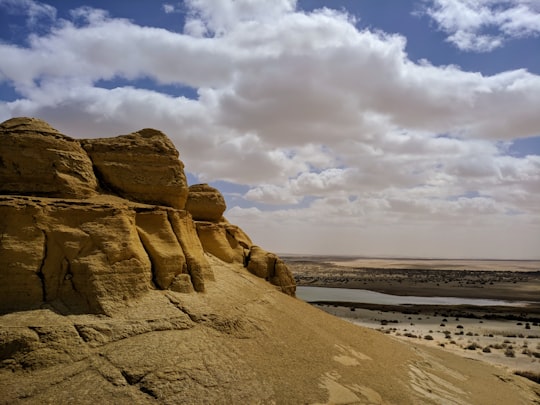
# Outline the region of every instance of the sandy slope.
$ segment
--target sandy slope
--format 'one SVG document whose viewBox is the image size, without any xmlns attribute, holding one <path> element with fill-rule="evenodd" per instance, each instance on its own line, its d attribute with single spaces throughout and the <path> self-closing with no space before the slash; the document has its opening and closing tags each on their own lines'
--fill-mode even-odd
<svg viewBox="0 0 540 405">
<path fill-rule="evenodd" d="M 8 314 L 0 317 L 0 334 L 5 341 L 11 336 L 12 346 L 4 345 L 0 375 L 0 404 L 78 403 L 153 404 L 205 403 L 212 404 L 303 404 L 307 403 L 366 404 L 540 404 L 540 387 L 534 383 L 478 361 L 463 358 L 438 349 L 394 340 L 379 332 L 353 325 L 279 292 L 241 267 L 234 267 L 210 258 L 217 281 L 209 284 L 206 294 L 183 294 L 166 291 L 154 291 L 138 302 L 131 302 L 111 317 L 83 315 L 61 316 L 46 309 Z"/>
</svg>

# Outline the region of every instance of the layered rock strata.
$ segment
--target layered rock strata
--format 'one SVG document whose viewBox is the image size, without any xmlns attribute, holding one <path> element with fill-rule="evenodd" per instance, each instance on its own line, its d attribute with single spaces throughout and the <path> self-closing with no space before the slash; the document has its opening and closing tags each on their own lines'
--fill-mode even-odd
<svg viewBox="0 0 540 405">
<path fill-rule="evenodd" d="M 102 187 L 115 193 L 129 200 L 145 203 L 168 206 L 179 209 L 184 209 L 188 192 L 188 188 L 183 164 L 179 159 L 179 154 L 171 140 L 162 132 L 152 129 L 144 129 L 132 134 L 110 138 L 90 139 L 80 141 L 92 162 Z"/>
<path fill-rule="evenodd" d="M 231 224 L 222 216 L 226 209 L 225 200 L 218 190 L 206 184 L 190 185 L 186 208 L 194 218 L 199 238 L 205 251 L 228 263 L 241 263 L 253 274 L 268 281 L 272 284 L 278 286 L 285 294 L 295 295 L 296 286 L 293 276 L 283 261 L 276 255 L 266 251 L 253 243 L 247 234 L 237 226 Z"/>
<path fill-rule="evenodd" d="M 208 186 L 193 186 L 188 200 L 188 187 L 178 152 L 170 140 L 161 132 L 149 128 L 119 137 L 78 141 L 61 134 L 44 122 L 33 118 L 15 118 L 0 124 L 0 195 L 0 266 L 0 312 L 34 308 L 46 303 L 63 312 L 80 313 L 111 313 L 117 305 L 141 297 L 152 289 L 170 290 L 185 293 L 205 291 L 205 284 L 215 279 L 205 251 L 227 262 L 238 262 L 246 265 L 252 243 L 245 233 L 224 220 L 225 202 L 219 191 Z M 205 232 L 206 223 L 215 225 L 217 232 Z M 191 211 L 199 218 L 216 222 L 193 221 Z M 280 289 L 294 296 L 294 287 Z M 263 277 L 281 287 L 279 279 Z M 185 210 L 187 200 L 189 210 Z"/>
<path fill-rule="evenodd" d="M 0 193 L 5 194 L 30 195 L 51 197 L 84 198 L 95 195 L 97 187 L 97 181 L 94 175 L 91 160 L 78 141 L 61 134 L 44 121 L 25 118 L 15 118 L 0 124 Z"/>
</svg>

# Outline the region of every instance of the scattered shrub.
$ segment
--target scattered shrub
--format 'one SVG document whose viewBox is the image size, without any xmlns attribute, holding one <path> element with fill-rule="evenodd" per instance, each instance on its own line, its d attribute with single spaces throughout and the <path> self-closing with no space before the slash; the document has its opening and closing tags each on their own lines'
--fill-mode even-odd
<svg viewBox="0 0 540 405">
<path fill-rule="evenodd" d="M 487 346 L 483 348 L 482 351 L 484 353 L 491 353 L 491 351 L 490 347 Z"/>
<path fill-rule="evenodd" d="M 465 328 L 461 325 L 457 325 L 456 328 L 458 329 L 462 329 Z"/>
<path fill-rule="evenodd" d="M 513 349 L 509 347 L 505 350 L 504 354 L 506 357 L 510 357 L 511 358 L 515 357 L 515 353 Z"/>
<path fill-rule="evenodd" d="M 434 340 L 434 339 L 431 335 L 427 335 L 423 337 L 425 338 L 423 339 L 428 340 Z"/>
</svg>

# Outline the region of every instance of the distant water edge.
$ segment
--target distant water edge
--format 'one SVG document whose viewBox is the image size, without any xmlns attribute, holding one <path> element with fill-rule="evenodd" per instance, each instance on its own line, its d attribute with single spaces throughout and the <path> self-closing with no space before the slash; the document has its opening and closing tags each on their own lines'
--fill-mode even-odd
<svg viewBox="0 0 540 405">
<path fill-rule="evenodd" d="M 321 287 L 302 286 L 298 286 L 296 292 L 297 297 L 307 302 L 343 302 L 382 305 L 446 305 L 451 306 L 460 305 L 483 306 L 494 306 L 523 307 L 529 305 L 531 302 L 521 301 L 509 301 L 490 299 L 462 298 L 452 297 L 429 297 L 407 296 L 400 296 L 381 293 L 368 290 L 357 289 Z"/>
</svg>

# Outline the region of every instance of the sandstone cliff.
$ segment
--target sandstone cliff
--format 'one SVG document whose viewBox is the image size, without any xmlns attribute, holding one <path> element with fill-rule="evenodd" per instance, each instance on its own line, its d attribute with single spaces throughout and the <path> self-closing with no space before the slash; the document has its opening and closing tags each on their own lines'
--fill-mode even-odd
<svg viewBox="0 0 540 405">
<path fill-rule="evenodd" d="M 206 185 L 188 187 L 178 152 L 166 135 L 157 130 L 145 129 L 131 134 L 111 138 L 76 140 L 61 134 L 43 121 L 29 118 L 15 118 L 0 124 L 0 224 L 0 312 L 36 308 L 46 303 L 61 311 L 75 313 L 109 313 L 122 303 L 141 296 L 153 288 L 183 292 L 204 292 L 206 283 L 214 278 L 204 251 L 230 261 L 235 260 L 248 266 L 252 243 L 240 229 L 228 223 L 223 217 L 225 202 L 219 191 Z M 278 272 L 259 275 L 294 296 L 294 281 L 290 273 L 280 268 Z M 207 232 L 203 222 L 193 222 L 192 215 L 195 219 L 213 221 L 218 232 Z M 216 245 L 235 253 L 236 257 L 224 258 Z"/>
<path fill-rule="evenodd" d="M 532 382 L 484 364 L 439 351 L 397 342 L 379 333 L 348 324 L 294 298 L 294 278 L 280 258 L 255 245 L 241 229 L 224 219 L 225 204 L 220 192 L 206 185 L 187 186 L 178 153 L 168 138 L 159 131 L 147 129 L 110 139 L 76 140 L 59 133 L 43 121 L 19 117 L 0 124 L 0 312 L 0 404 L 219 404 L 519 404 L 538 403 L 540 391 Z"/>
</svg>

